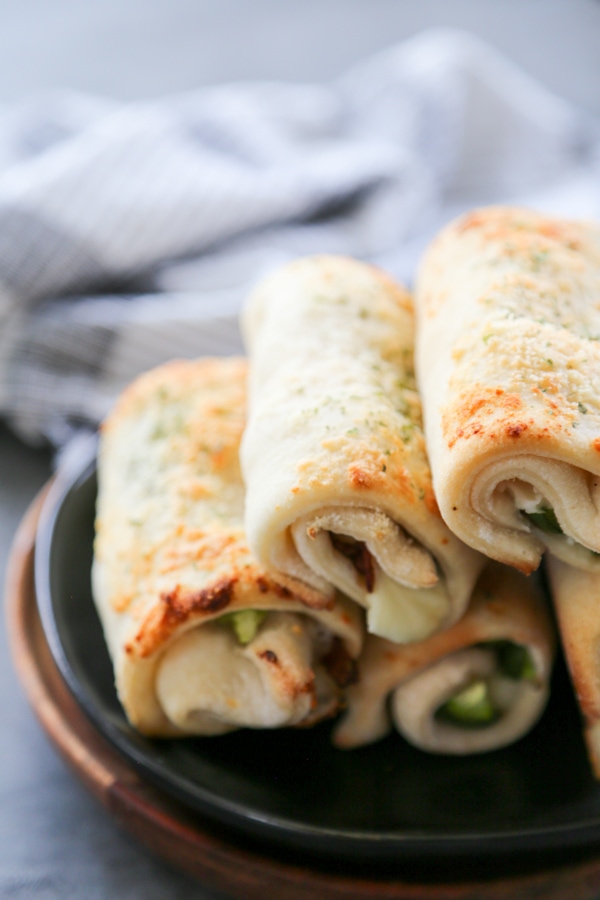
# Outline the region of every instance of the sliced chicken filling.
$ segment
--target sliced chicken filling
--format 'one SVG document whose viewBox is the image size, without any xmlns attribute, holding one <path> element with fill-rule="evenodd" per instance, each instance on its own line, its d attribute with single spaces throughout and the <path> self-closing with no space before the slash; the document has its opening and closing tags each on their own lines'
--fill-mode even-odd
<svg viewBox="0 0 600 900">
<path fill-rule="evenodd" d="M 334 508 L 316 517 L 307 517 L 294 524 L 292 532 L 298 554 L 310 569 L 367 609 L 367 625 L 370 632 L 400 643 L 420 640 L 437 630 L 448 614 L 450 600 L 444 580 L 439 577 L 435 561 L 427 550 L 407 536 L 403 530 L 386 516 L 369 510 Z"/>
<path fill-rule="evenodd" d="M 353 667 L 348 655 L 343 666 L 344 648 L 340 641 L 317 621 L 303 614 L 274 611 L 245 610 L 228 614 L 183 634 L 165 651 L 156 675 L 157 696 L 165 714 L 177 727 L 196 734 L 217 734 L 241 727 L 272 728 L 311 723 L 336 712 L 340 701 L 340 686 L 335 679 L 343 672 L 351 678 Z"/>
</svg>

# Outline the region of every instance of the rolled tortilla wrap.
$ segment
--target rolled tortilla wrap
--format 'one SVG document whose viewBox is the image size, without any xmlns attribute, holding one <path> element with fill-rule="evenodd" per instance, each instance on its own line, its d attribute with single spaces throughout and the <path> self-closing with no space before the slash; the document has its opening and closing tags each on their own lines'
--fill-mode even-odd
<svg viewBox="0 0 600 900">
<path fill-rule="evenodd" d="M 379 270 L 351 259 L 324 256 L 301 259 L 282 268 L 257 287 L 244 309 L 242 325 L 251 360 L 249 418 L 240 450 L 247 491 L 245 521 L 249 543 L 258 560 L 312 604 L 312 592 L 332 596 L 335 587 L 367 609 L 367 630 L 396 641 L 419 640 L 456 620 L 463 612 L 484 559 L 459 542 L 442 521 L 433 493 L 413 372 L 413 312 L 409 295 Z"/>
<path fill-rule="evenodd" d="M 374 742 L 388 734 L 394 727 L 411 743 L 432 753 L 469 754 L 493 750 L 514 742 L 530 730 L 543 712 L 549 696 L 549 684 L 555 649 L 555 635 L 544 598 L 533 579 L 527 579 L 513 569 L 491 562 L 482 573 L 465 616 L 450 628 L 420 643 L 403 646 L 369 635 L 359 665 L 359 680 L 347 691 L 347 710 L 334 734 L 334 741 L 340 748 L 351 748 Z"/>
<path fill-rule="evenodd" d="M 598 574 L 572 567 L 548 553 L 545 564 L 558 623 L 562 646 L 583 721 L 583 730 L 591 766 L 596 778 L 600 778 L 600 661 L 598 652 L 600 645 L 600 578 Z"/>
<path fill-rule="evenodd" d="M 496 207 L 475 211 L 451 223 L 434 241 L 424 256 L 417 281 L 416 300 L 418 320 L 416 362 L 434 485 L 441 512 L 449 527 L 465 542 L 489 556 L 528 572 L 537 568 L 545 547 L 574 566 L 600 572 L 600 282 L 600 225 L 565 221 L 521 209 Z"/>
<path fill-rule="evenodd" d="M 244 489 L 239 468 L 239 441 L 244 424 L 246 365 L 240 358 L 169 363 L 139 378 L 122 395 L 102 427 L 98 465 L 99 485 L 92 589 L 113 663 L 118 696 L 131 723 L 146 735 L 216 734 L 239 727 L 267 728 L 310 723 L 337 711 L 343 678 L 349 676 L 362 643 L 364 626 L 354 604 L 340 597 L 325 598 L 313 609 L 259 567 L 248 550 L 243 528 Z"/>
</svg>

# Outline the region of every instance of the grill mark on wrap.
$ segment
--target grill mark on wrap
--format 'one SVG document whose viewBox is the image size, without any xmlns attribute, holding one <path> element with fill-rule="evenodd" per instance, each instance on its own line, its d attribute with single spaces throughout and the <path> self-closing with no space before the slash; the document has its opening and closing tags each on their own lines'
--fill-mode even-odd
<svg viewBox="0 0 600 900">
<path fill-rule="evenodd" d="M 126 653 L 131 654 L 135 653 L 142 658 L 150 656 L 158 647 L 164 644 L 175 630 L 179 628 L 182 622 L 201 613 L 213 614 L 224 609 L 230 604 L 238 577 L 221 580 L 195 593 L 183 593 L 179 585 L 167 593 L 161 595 L 160 602 L 143 623 L 135 638 L 126 645 Z"/>
<path fill-rule="evenodd" d="M 141 658 L 147 658 L 162 647 L 177 630 L 189 619 L 198 619 L 199 623 L 206 617 L 212 617 L 229 606 L 240 591 L 244 592 L 244 584 L 249 582 L 262 594 L 275 594 L 278 598 L 292 602 L 301 602 L 308 610 L 312 606 L 300 595 L 249 567 L 240 574 L 239 571 L 230 577 L 221 579 L 196 592 L 186 592 L 178 585 L 171 591 L 161 594 L 160 601 L 143 621 L 136 635 L 125 647 L 125 652 L 129 655 L 136 655 Z M 320 608 L 330 609 L 334 606 L 332 598 L 320 604 Z"/>
</svg>

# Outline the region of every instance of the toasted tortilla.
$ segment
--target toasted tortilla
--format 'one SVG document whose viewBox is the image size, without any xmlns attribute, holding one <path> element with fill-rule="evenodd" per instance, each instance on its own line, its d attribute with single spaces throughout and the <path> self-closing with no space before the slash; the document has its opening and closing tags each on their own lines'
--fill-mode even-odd
<svg viewBox="0 0 600 900">
<path fill-rule="evenodd" d="M 241 447 L 242 470 L 247 489 L 245 521 L 249 544 L 260 562 L 312 606 L 338 589 L 367 610 L 367 630 L 399 642 L 419 640 L 459 619 L 465 608 L 484 559 L 461 543 L 443 523 L 434 497 L 413 370 L 414 321 L 411 299 L 405 289 L 374 267 L 342 257 L 321 256 L 301 259 L 281 268 L 256 287 L 243 310 L 242 327 L 250 359 L 249 416 Z"/>
<path fill-rule="evenodd" d="M 415 294 L 418 321 L 416 363 L 434 486 L 441 513 L 451 529 L 469 546 L 527 573 L 537 568 L 545 548 L 576 567 L 600 572 L 600 271 L 600 225 L 562 220 L 522 209 L 494 207 L 469 213 L 447 226 L 428 248 L 420 267 Z"/>
<path fill-rule="evenodd" d="M 558 559 L 551 554 L 546 555 L 545 564 L 558 624 L 562 647 L 583 721 L 583 731 L 591 767 L 596 778 L 600 778 L 600 578 L 598 574 L 576 568 Z"/>
<path fill-rule="evenodd" d="M 554 630 L 545 599 L 534 579 L 524 577 L 513 569 L 491 562 L 482 572 L 468 610 L 462 619 L 447 630 L 419 643 L 403 646 L 369 635 L 359 665 L 359 679 L 347 691 L 347 710 L 334 733 L 334 743 L 341 748 L 348 749 L 371 743 L 387 735 L 394 728 L 412 744 L 429 752 L 461 755 L 490 751 L 514 742 L 530 731 L 541 715 L 547 703 L 556 643 Z M 498 707 L 498 714 L 493 720 L 480 724 L 452 722 L 438 714 L 445 703 L 477 681 L 485 683 Z M 498 642 L 506 642 L 526 650 L 533 669 L 521 678 L 508 677 L 502 668 Z"/>
<path fill-rule="evenodd" d="M 248 549 L 243 526 L 244 491 L 237 452 L 245 420 L 246 364 L 243 359 L 209 359 L 169 363 L 142 376 L 127 388 L 102 426 L 98 464 L 99 484 L 92 579 L 94 597 L 114 667 L 118 696 L 131 723 L 146 735 L 218 734 L 239 727 L 267 728 L 312 723 L 337 710 L 341 696 L 340 672 L 349 673 L 362 645 L 364 625 L 355 605 L 336 595 L 324 597 L 312 608 L 258 565 Z M 267 613 L 242 643 L 236 635 L 230 614 L 254 609 Z"/>
</svg>

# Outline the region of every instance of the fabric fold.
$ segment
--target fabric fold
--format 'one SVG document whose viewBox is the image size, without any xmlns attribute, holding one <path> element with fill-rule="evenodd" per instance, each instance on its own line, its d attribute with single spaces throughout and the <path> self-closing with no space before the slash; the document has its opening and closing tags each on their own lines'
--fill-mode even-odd
<svg viewBox="0 0 600 900">
<path fill-rule="evenodd" d="M 61 447 L 82 424 L 94 426 L 129 379 L 170 358 L 204 354 L 202 335 L 207 315 L 222 316 L 226 292 L 236 307 L 262 273 L 288 259 L 319 252 L 357 255 L 384 266 L 402 280 L 412 279 L 417 255 L 431 234 L 456 211 L 507 196 L 541 196 L 546 207 L 597 213 L 595 160 L 600 138 L 598 121 L 560 99 L 476 36 L 448 28 L 423 32 L 355 64 L 334 80 L 316 84 L 260 82 L 217 85 L 163 98 L 127 103 L 55 90 L 0 109 L 0 412 L 28 442 L 46 441 Z M 112 345 L 89 369 L 81 367 L 82 330 L 95 342 L 98 295 L 110 304 L 99 313 Z M 52 335 L 46 344 L 38 339 L 47 326 L 48 301 L 54 301 Z M 158 309 L 147 321 L 147 293 L 154 293 Z M 201 351 L 188 350 L 192 333 L 198 335 Z M 140 337 L 146 324 L 153 334 Z"/>
<path fill-rule="evenodd" d="M 99 485 L 92 580 L 94 597 L 114 667 L 118 696 L 131 723 L 142 733 L 153 736 L 212 735 L 240 727 L 267 728 L 313 723 L 338 710 L 343 685 L 351 676 L 363 641 L 364 625 L 357 607 L 338 595 L 327 596 L 313 609 L 259 566 L 249 552 L 243 529 L 244 490 L 239 468 L 238 449 L 245 418 L 246 361 L 237 358 L 209 359 L 171 362 L 140 377 L 121 396 L 102 426 L 98 465 Z"/>
<path fill-rule="evenodd" d="M 377 268 L 342 257 L 321 256 L 301 259 L 279 269 L 257 286 L 244 308 L 242 326 L 250 358 L 249 416 L 241 447 L 242 468 L 247 490 L 245 520 L 249 543 L 258 560 L 313 606 L 338 588 L 367 610 L 368 630 L 400 642 L 418 640 L 456 620 L 464 610 L 484 559 L 458 541 L 441 520 L 432 488 L 413 373 L 413 314 L 410 295 Z"/>
<path fill-rule="evenodd" d="M 466 543 L 493 558 L 529 572 L 537 568 L 545 548 L 571 564 L 592 571 L 600 571 L 600 343 L 600 225 L 566 220 L 519 208 L 493 207 L 469 212 L 446 227 L 430 246 L 420 266 L 415 296 L 418 319 L 416 362 L 435 491 L 442 515 L 450 528 Z"/>
<path fill-rule="evenodd" d="M 430 752 L 462 755 L 490 751 L 512 743 L 528 733 L 542 714 L 548 700 L 556 640 L 548 609 L 538 584 L 510 568 L 491 562 L 482 573 L 467 611 L 462 619 L 447 630 L 419 643 L 403 647 L 369 634 L 359 663 L 359 679 L 347 690 L 347 709 L 332 738 L 337 747 L 348 749 L 377 741 L 395 729 L 413 745 Z"/>
</svg>

